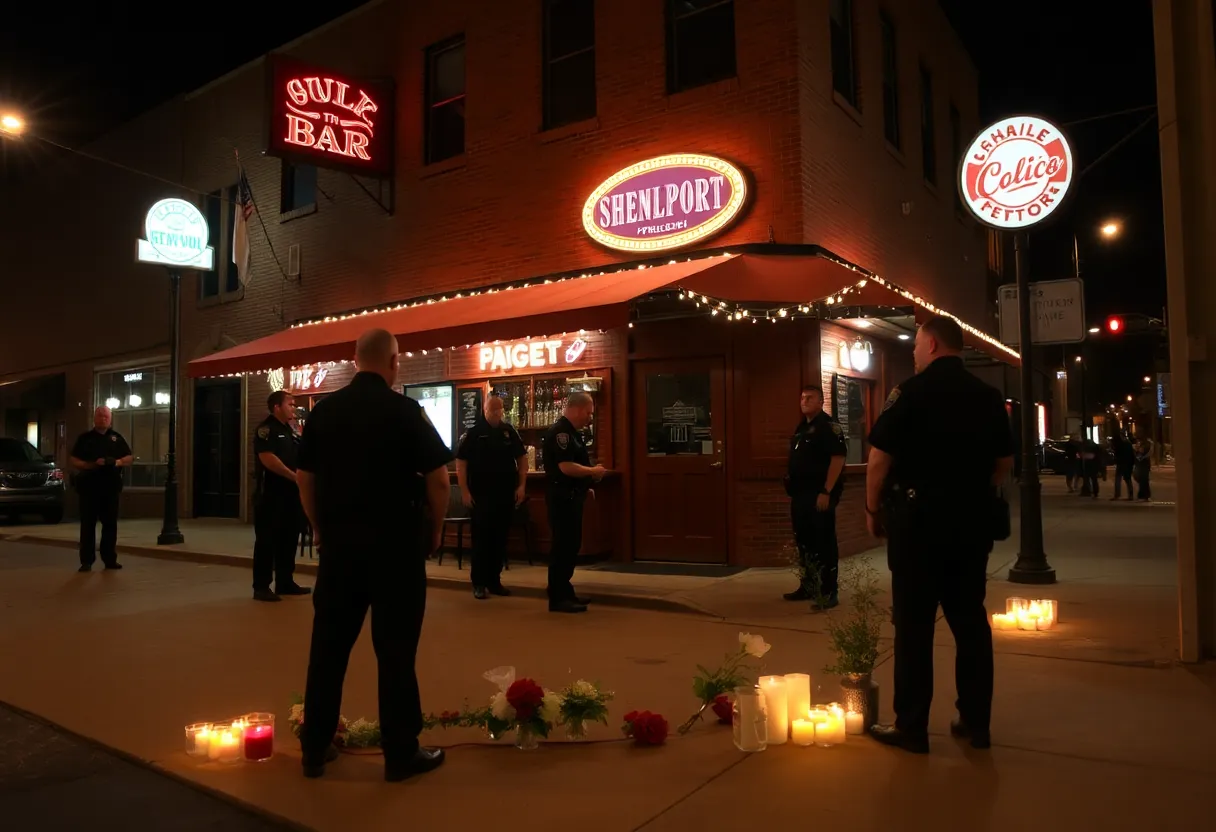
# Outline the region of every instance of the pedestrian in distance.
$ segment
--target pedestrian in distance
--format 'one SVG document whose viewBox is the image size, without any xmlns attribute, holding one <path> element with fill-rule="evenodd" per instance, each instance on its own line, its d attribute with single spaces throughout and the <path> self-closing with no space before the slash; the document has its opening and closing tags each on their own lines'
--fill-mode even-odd
<svg viewBox="0 0 1216 832">
<path fill-rule="evenodd" d="M 133 454 L 125 438 L 112 429 L 112 413 L 109 407 L 99 406 L 94 411 L 93 428 L 78 437 L 70 454 L 70 463 L 76 472 L 75 483 L 80 503 L 79 572 L 90 572 L 97 557 L 96 526 L 101 524 L 100 556 L 106 570 L 120 570 L 122 566 L 117 559 L 117 534 L 120 499 L 123 486 L 122 469 L 133 463 Z"/>
<path fill-rule="evenodd" d="M 310 594 L 311 589 L 298 585 L 294 580 L 296 552 L 304 522 L 296 473 L 299 441 L 291 423 L 295 416 L 295 399 L 286 390 L 271 392 L 267 401 L 268 414 L 255 430 L 254 441 L 256 490 L 255 495 L 255 541 L 253 559 L 253 599 L 265 602 L 277 602 L 284 596 L 301 596 Z M 270 590 L 273 576 L 274 590 Z"/>
</svg>

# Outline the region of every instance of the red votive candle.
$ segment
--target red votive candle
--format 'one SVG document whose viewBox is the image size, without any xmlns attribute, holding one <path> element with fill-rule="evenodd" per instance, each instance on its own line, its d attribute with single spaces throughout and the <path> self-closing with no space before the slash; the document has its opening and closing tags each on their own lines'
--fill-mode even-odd
<svg viewBox="0 0 1216 832">
<path fill-rule="evenodd" d="M 273 754 L 273 748 L 274 732 L 273 725 L 263 725 L 250 726 L 246 729 L 244 735 L 244 758 L 248 761 L 263 761 L 271 758 Z"/>
</svg>

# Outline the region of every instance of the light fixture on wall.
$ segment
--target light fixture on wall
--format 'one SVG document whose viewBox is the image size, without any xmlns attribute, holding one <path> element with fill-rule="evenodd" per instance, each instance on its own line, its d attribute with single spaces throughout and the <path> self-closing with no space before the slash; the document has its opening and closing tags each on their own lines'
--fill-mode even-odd
<svg viewBox="0 0 1216 832">
<path fill-rule="evenodd" d="M 136 394 L 133 394 L 128 397 L 128 404 L 130 407 L 137 408 L 142 405 L 142 397 Z"/>
<path fill-rule="evenodd" d="M 169 404 L 171 400 L 171 397 L 169 393 L 161 392 L 156 392 L 154 398 L 154 402 L 158 405 L 164 406 Z"/>
<path fill-rule="evenodd" d="M 859 319 L 855 319 L 851 322 L 857 327 L 862 328 L 868 328 L 872 326 L 872 322 L 865 318 L 860 318 Z"/>
<path fill-rule="evenodd" d="M 864 372 L 868 369 L 873 348 L 871 343 L 863 340 L 859 337 L 850 348 L 850 356 L 853 369 L 860 372 Z"/>
<path fill-rule="evenodd" d="M 114 397 L 106 398 L 105 405 L 106 407 L 112 410 L 120 407 L 121 403 L 119 399 Z"/>
<path fill-rule="evenodd" d="M 911 340 L 911 335 L 904 333 L 902 333 L 897 336 L 899 340 L 904 341 Z"/>
</svg>

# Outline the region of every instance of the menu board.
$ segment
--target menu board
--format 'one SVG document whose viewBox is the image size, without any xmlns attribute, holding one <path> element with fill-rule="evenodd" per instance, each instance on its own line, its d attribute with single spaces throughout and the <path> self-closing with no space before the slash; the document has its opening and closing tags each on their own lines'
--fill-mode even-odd
<svg viewBox="0 0 1216 832">
<path fill-rule="evenodd" d="M 458 408 L 460 432 L 462 434 L 472 429 L 476 426 L 483 407 L 482 388 L 466 388 L 459 391 L 459 404 Z"/>
<path fill-rule="evenodd" d="M 850 394 L 848 378 L 837 374 L 833 378 L 833 386 L 832 415 L 842 428 L 846 441 L 849 437 L 850 417 Z"/>
</svg>

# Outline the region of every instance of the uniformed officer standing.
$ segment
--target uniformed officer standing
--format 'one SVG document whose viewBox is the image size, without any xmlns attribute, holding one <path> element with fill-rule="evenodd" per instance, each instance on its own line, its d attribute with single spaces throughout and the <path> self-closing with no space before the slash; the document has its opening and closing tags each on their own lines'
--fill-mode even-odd
<svg viewBox="0 0 1216 832">
<path fill-rule="evenodd" d="M 962 330 L 953 319 L 937 315 L 917 331 L 914 355 L 918 374 L 893 390 L 871 432 L 866 489 L 867 526 L 875 536 L 887 536 L 888 565 L 891 571 L 895 640 L 894 695 L 895 725 L 872 728 L 876 740 L 917 753 L 928 752 L 927 732 L 933 688 L 934 627 L 939 603 L 956 642 L 956 678 L 958 718 L 950 725 L 954 736 L 970 738 L 974 748 L 989 748 L 993 673 L 992 637 L 985 605 L 987 563 L 999 526 L 1008 523 L 1007 506 L 997 497 L 996 488 L 1006 480 L 1012 468 L 1013 442 L 1002 394 L 966 371 L 960 354 L 964 346 Z M 943 448 L 961 448 L 948 465 L 942 462 Z"/>
<path fill-rule="evenodd" d="M 386 779 L 391 782 L 434 769 L 444 761 L 443 750 L 419 748 L 422 714 L 415 661 L 426 606 L 426 556 L 439 549 L 449 493 L 448 463 L 453 457 L 417 402 L 390 389 L 398 373 L 398 342 L 388 331 L 377 329 L 362 334 L 356 347 L 357 374 L 349 386 L 321 400 L 305 424 L 299 459 L 298 481 L 304 509 L 314 529 L 319 551 L 311 645 L 305 697 L 306 715 L 301 739 L 305 777 L 319 777 L 337 752 L 331 745 L 337 727 L 343 686 L 349 658 L 370 606 L 372 613 L 372 642 L 378 661 L 379 700 Z"/>
<path fill-rule="evenodd" d="M 296 481 L 297 439 L 289 423 L 294 416 L 294 399 L 289 392 L 280 390 L 270 394 L 267 401 L 269 414 L 257 428 L 254 441 L 257 492 L 255 506 L 255 541 L 253 563 L 253 598 L 260 601 L 279 601 L 282 595 L 307 595 L 312 591 L 295 583 L 293 578 L 297 546 L 303 523 L 298 487 Z M 276 591 L 270 588 L 273 575 Z"/>
<path fill-rule="evenodd" d="M 504 406 L 501 397 L 490 395 L 483 407 L 484 419 L 461 437 L 456 454 L 456 468 L 463 504 L 471 509 L 471 528 L 473 539 L 473 553 L 470 574 L 475 599 L 484 600 L 490 595 L 509 596 L 511 592 L 501 584 L 501 573 L 505 562 L 508 536 L 514 511 L 524 500 L 528 467 L 527 452 L 517 430 L 503 419 Z"/>
<path fill-rule="evenodd" d="M 801 587 L 784 595 L 785 600 L 796 601 L 814 600 L 816 610 L 832 608 L 838 605 L 838 543 L 836 533 L 836 511 L 843 489 L 843 473 L 847 450 L 841 426 L 823 411 L 824 398 L 822 389 L 814 384 L 802 387 L 800 405 L 803 417 L 790 440 L 786 490 L 791 499 L 791 514 L 795 539 L 803 575 Z"/>
<path fill-rule="evenodd" d="M 571 582 L 582 541 L 582 519 L 585 500 L 588 494 L 595 496 L 589 485 L 602 479 L 606 471 L 601 465 L 592 466 L 581 432 L 589 425 L 594 411 L 594 400 L 586 392 L 574 392 L 567 399 L 562 416 L 547 431 L 542 444 L 547 486 L 546 500 L 552 536 L 547 589 L 550 612 L 579 613 L 587 611 L 586 601 L 578 597 Z"/>
<path fill-rule="evenodd" d="M 106 569 L 117 570 L 123 567 L 117 561 L 116 545 L 119 504 L 123 484 L 121 468 L 128 466 L 133 462 L 132 451 L 124 438 L 111 428 L 112 414 L 108 407 L 96 407 L 94 414 L 94 428 L 78 437 L 71 452 L 71 464 L 77 472 L 76 481 L 80 504 L 79 572 L 90 572 L 95 561 L 96 525 L 100 521 L 102 529 L 99 554 Z"/>
</svg>

